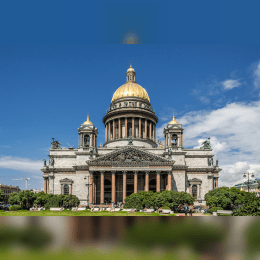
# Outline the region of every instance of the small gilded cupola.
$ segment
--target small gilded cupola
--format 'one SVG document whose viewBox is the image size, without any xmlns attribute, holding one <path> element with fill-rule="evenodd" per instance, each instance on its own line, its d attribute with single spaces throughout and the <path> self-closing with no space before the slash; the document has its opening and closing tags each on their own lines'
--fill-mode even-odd
<svg viewBox="0 0 260 260">
<path fill-rule="evenodd" d="M 79 148 L 84 148 L 88 149 L 92 147 L 94 148 L 95 147 L 96 149 L 97 143 L 97 138 L 98 130 L 93 124 L 90 120 L 88 114 L 87 119 L 83 124 L 82 123 L 80 128 L 78 128 L 79 136 Z"/>
<path fill-rule="evenodd" d="M 133 69 L 131 64 L 130 63 L 130 67 L 127 71 L 126 74 L 127 78 L 127 82 L 135 82 L 135 70 Z"/>
</svg>

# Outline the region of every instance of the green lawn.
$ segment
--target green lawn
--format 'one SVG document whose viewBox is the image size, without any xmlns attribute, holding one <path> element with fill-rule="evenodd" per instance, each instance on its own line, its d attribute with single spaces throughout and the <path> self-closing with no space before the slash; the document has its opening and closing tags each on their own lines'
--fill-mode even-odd
<svg viewBox="0 0 260 260">
<path fill-rule="evenodd" d="M 74 211 L 66 210 L 58 212 L 54 212 L 49 210 L 41 211 L 37 212 L 24 210 L 20 210 L 18 211 L 5 211 L 7 212 L 2 211 L 0 212 L 0 216 L 161 216 L 161 214 L 157 213 L 143 213 L 145 212 L 128 213 L 123 211 L 117 212 L 99 211 L 101 212 L 90 212 L 89 210 L 83 211 Z M 165 216 L 177 216 L 174 214 L 169 214 Z"/>
<path fill-rule="evenodd" d="M 191 260 L 201 259 L 201 255 L 197 253 L 193 252 L 189 252 L 189 250 L 178 252 L 169 252 L 165 251 L 159 252 L 148 250 L 135 250 L 127 248 L 118 247 L 108 251 L 106 250 L 89 249 L 86 251 L 73 251 L 63 250 L 63 252 L 40 252 L 42 251 L 36 252 L 29 251 L 27 252 L 1 252 L 1 259 L 5 259 L 20 260 L 24 259 L 29 260 L 34 260 L 36 259 L 43 260 L 47 259 L 52 260 L 62 260 L 71 259 L 75 260 L 90 259 L 96 260 L 105 259 L 140 259 L 149 260 L 166 259 L 164 260 L 173 259 L 193 259 Z"/>
</svg>

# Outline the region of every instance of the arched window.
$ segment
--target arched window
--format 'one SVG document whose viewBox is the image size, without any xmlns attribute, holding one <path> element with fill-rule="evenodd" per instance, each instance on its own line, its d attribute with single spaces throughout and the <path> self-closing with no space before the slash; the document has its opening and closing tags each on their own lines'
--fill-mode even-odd
<svg viewBox="0 0 260 260">
<path fill-rule="evenodd" d="M 69 195 L 69 185 L 67 184 L 65 184 L 63 188 L 63 194 L 65 195 Z"/>
<path fill-rule="evenodd" d="M 173 134 L 171 137 L 171 143 L 173 146 L 177 146 L 177 142 L 178 138 L 176 134 Z"/>
<path fill-rule="evenodd" d="M 90 139 L 89 135 L 85 135 L 84 138 L 84 147 L 87 147 L 88 148 L 90 144 Z"/>
<path fill-rule="evenodd" d="M 197 185 L 192 185 L 192 195 L 196 200 L 197 198 Z"/>
<path fill-rule="evenodd" d="M 132 136 L 132 123 L 130 122 L 128 122 L 127 127 L 128 137 L 131 136 Z"/>
</svg>

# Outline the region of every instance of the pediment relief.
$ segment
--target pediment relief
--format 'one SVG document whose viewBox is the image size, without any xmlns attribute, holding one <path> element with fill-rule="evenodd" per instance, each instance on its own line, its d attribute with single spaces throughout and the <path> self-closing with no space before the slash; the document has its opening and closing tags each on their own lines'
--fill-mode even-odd
<svg viewBox="0 0 260 260">
<path fill-rule="evenodd" d="M 142 151 L 136 148 L 131 147 L 129 148 L 125 148 L 108 154 L 88 162 L 89 165 L 100 163 L 149 163 L 153 164 L 156 163 L 160 163 L 173 164 L 174 162 L 148 152 L 144 151 Z"/>
</svg>

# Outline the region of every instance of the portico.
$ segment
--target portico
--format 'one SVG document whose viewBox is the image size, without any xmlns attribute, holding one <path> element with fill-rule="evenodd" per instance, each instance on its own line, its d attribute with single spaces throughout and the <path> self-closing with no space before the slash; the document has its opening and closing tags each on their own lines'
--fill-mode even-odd
<svg viewBox="0 0 260 260">
<path fill-rule="evenodd" d="M 165 190 L 171 190 L 172 188 L 171 182 L 172 178 L 172 169 L 174 162 L 149 153 L 130 145 L 120 150 L 93 160 L 89 164 L 89 172 L 92 185 L 90 187 L 90 199 L 89 204 L 103 204 L 107 201 L 119 202 L 125 202 L 125 198 L 131 194 L 141 191 L 152 191 L 157 192 Z"/>
</svg>

